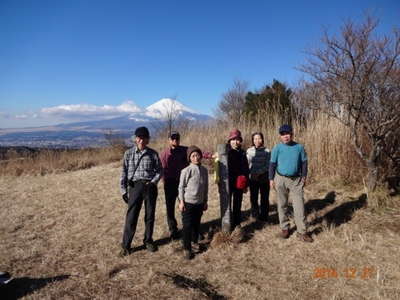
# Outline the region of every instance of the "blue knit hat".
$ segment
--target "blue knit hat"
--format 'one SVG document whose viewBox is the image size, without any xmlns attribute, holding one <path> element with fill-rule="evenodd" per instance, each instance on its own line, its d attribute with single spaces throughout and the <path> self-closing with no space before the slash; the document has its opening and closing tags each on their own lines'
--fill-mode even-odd
<svg viewBox="0 0 400 300">
<path fill-rule="evenodd" d="M 286 124 L 282 125 L 279 129 L 279 134 L 286 133 L 292 133 L 293 131 L 292 127 L 289 125 Z"/>
</svg>

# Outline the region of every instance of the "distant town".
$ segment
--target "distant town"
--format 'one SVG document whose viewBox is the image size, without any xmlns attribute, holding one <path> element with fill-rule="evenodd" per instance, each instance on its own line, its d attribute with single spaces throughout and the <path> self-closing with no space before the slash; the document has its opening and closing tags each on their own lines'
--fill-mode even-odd
<svg viewBox="0 0 400 300">
<path fill-rule="evenodd" d="M 4 147 L 17 146 L 23 146 L 35 148 L 73 148 L 96 147 L 100 147 L 108 145 L 110 144 L 106 139 L 104 134 L 95 132 L 75 131 L 58 131 L 54 132 L 42 131 L 37 132 L 15 133 L 11 133 L 3 135 L 0 135 L 0 146 Z M 125 133 L 124 136 L 128 137 L 129 133 Z"/>
</svg>

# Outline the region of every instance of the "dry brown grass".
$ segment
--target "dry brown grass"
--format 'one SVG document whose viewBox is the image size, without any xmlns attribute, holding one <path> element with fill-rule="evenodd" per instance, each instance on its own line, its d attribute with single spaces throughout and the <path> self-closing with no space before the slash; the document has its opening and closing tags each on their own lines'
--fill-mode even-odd
<svg viewBox="0 0 400 300">
<path fill-rule="evenodd" d="M 163 191 L 160 183 L 154 237 L 160 245 L 158 252 L 152 253 L 139 249 L 126 258 L 118 258 L 118 253 L 126 207 L 120 197 L 118 188 L 121 163 L 113 163 L 78 171 L 40 176 L 0 176 L 1 219 L 0 238 L 0 268 L 14 274 L 14 282 L 2 293 L 32 299 L 220 299 L 226 298 L 231 299 L 400 299 L 400 263 L 397 257 L 400 246 L 398 198 L 388 210 L 377 200 L 365 200 L 362 186 L 356 185 L 344 188 L 340 182 L 333 184 L 324 179 L 307 187 L 307 207 L 310 212 L 308 217 L 315 239 L 313 244 L 302 243 L 293 235 L 287 240 L 279 240 L 276 211 L 273 206 L 270 217 L 273 223 L 263 227 L 256 226 L 249 220 L 245 220 L 242 227 L 244 235 L 241 243 L 227 241 L 198 255 L 189 263 L 184 260 L 179 242 L 166 243 L 167 231 Z M 219 204 L 216 186 L 210 182 L 209 207 L 201 220 L 205 227 L 217 224 L 219 216 Z M 134 246 L 141 246 L 144 227 L 142 210 Z M 244 197 L 243 211 L 249 211 L 249 194 Z M 363 268 L 372 268 L 366 279 L 362 278 Z M 324 276 L 316 279 L 318 270 L 324 270 Z M 352 278 L 351 268 L 357 272 Z M 209 246 L 210 239 L 206 239 L 205 244 Z M 270 201 L 274 203 L 274 191 Z"/>
<path fill-rule="evenodd" d="M 340 181 L 345 184 L 354 183 L 362 183 L 367 170 L 352 147 L 348 129 L 337 121 L 321 113 L 315 115 L 314 121 L 309 121 L 307 127 L 294 121 L 295 140 L 305 145 L 309 160 L 309 180 L 313 181 L 324 180 L 328 177 Z M 12 159 L 8 161 L 0 161 L 0 175 L 14 175 L 31 174 L 42 175 L 50 173 L 57 173 L 89 168 L 98 165 L 120 160 L 125 147 L 105 147 L 107 148 L 86 149 L 71 151 L 61 151 L 43 150 L 37 156 L 20 159 Z M 218 123 L 201 126 L 181 128 L 182 145 L 197 145 L 205 152 L 213 153 L 216 149 L 217 145 L 225 142 L 229 132 L 232 128 L 239 128 L 244 138 L 244 150 L 251 145 L 251 134 L 256 131 L 261 131 L 265 135 L 265 146 L 271 149 L 280 141 L 277 133 L 280 123 L 278 115 L 259 114 L 257 122 L 252 121 L 245 117 L 237 124 Z M 160 152 L 167 146 L 168 140 L 152 139 L 150 143 L 151 147 Z M 211 161 L 204 161 L 205 165 L 212 169 Z"/>
<path fill-rule="evenodd" d="M 98 148 L 90 148 L 75 150 L 61 150 L 43 149 L 31 155 L 21 156 L 15 153 L 8 154 L 6 160 L 0 160 L 0 176 L 8 175 L 19 176 L 28 174 L 33 175 L 43 175 L 53 173 L 57 173 L 66 172 L 89 168 L 98 165 L 112 162 L 119 161 L 125 149 L 122 145 L 117 146 Z"/>
<path fill-rule="evenodd" d="M 349 132 L 347 128 L 336 120 L 328 117 L 321 113 L 315 115 L 315 120 L 308 122 L 307 127 L 296 121 L 292 124 L 294 128 L 294 139 L 298 142 L 304 144 L 309 158 L 309 177 L 311 181 L 315 180 L 325 180 L 327 177 L 339 180 L 346 184 L 353 183 L 362 183 L 362 179 L 366 173 L 366 168 L 355 152 L 351 143 Z M 237 124 L 218 124 L 208 125 L 185 132 L 182 136 L 182 144 L 193 144 L 197 145 L 204 151 L 215 152 L 217 144 L 226 142 L 227 137 L 231 129 L 236 128 L 240 129 L 244 138 L 244 149 L 251 146 L 251 135 L 253 132 L 260 131 L 264 134 L 265 142 L 265 146 L 272 150 L 275 145 L 280 142 L 278 134 L 278 128 L 280 125 L 279 117 L 275 115 L 269 115 L 266 113 L 259 116 L 256 122 L 251 121 L 245 117 Z"/>
</svg>

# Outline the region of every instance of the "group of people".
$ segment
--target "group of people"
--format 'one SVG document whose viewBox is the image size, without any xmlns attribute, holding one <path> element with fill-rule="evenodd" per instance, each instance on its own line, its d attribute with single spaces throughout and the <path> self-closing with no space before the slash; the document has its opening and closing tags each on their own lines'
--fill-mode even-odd
<svg viewBox="0 0 400 300">
<path fill-rule="evenodd" d="M 176 200 L 179 200 L 179 209 L 182 213 L 182 239 L 185 258 L 191 259 L 194 252 L 201 250 L 198 241 L 202 214 L 208 207 L 208 170 L 202 164 L 203 152 L 196 146 L 185 147 L 180 145 L 180 134 L 172 131 L 169 137 L 169 146 L 160 155 L 148 146 L 150 138 L 149 130 L 145 127 L 138 127 L 134 134 L 135 145 L 126 151 L 123 158 L 122 175 L 120 180 L 122 197 L 128 206 L 126 216 L 120 254 L 124 257 L 132 252 L 131 244 L 135 233 L 139 215 L 143 202 L 145 206 L 145 223 L 144 246 L 151 252 L 157 251 L 157 247 L 152 238 L 154 227 L 158 182 L 163 178 L 166 207 L 167 221 L 171 240 L 180 239 L 175 213 Z M 230 132 L 226 144 L 218 145 L 215 157 L 215 181 L 218 185 L 221 213 L 221 231 L 230 232 L 241 225 L 241 211 L 243 194 L 250 188 L 251 215 L 253 219 L 262 222 L 268 222 L 269 210 L 269 193 L 271 188 L 277 191 L 277 207 L 282 238 L 289 238 L 288 199 L 290 193 L 293 202 L 294 216 L 298 237 L 305 242 L 313 242 L 312 238 L 307 232 L 305 217 L 303 191 L 307 176 L 307 157 L 304 146 L 293 141 L 293 128 L 289 125 L 282 125 L 279 130 L 281 142 L 273 148 L 272 153 L 264 144 L 264 135 L 260 132 L 254 132 L 251 137 L 252 146 L 246 151 L 242 149 L 243 138 L 239 130 L 235 129 Z"/>
</svg>

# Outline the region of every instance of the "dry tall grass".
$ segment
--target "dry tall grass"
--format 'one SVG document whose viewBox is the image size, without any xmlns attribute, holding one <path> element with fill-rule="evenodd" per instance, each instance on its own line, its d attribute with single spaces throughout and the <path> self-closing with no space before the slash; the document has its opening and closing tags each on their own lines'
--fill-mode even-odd
<svg viewBox="0 0 400 300">
<path fill-rule="evenodd" d="M 338 121 L 323 114 L 319 114 L 305 126 L 297 121 L 293 121 L 294 133 L 294 139 L 298 142 L 304 144 L 309 158 L 309 176 L 311 180 L 325 180 L 333 177 L 344 183 L 361 183 L 363 177 L 366 173 L 365 167 L 355 152 L 351 143 L 348 129 Z M 251 146 L 251 134 L 257 131 L 261 131 L 264 135 L 266 147 L 271 149 L 279 142 L 278 129 L 281 124 L 277 115 L 270 115 L 266 113 L 265 115 L 260 114 L 255 122 L 245 117 L 237 124 L 223 123 L 203 126 L 184 133 L 182 139 L 182 143 L 198 145 L 203 150 L 214 152 L 217 144 L 226 142 L 227 137 L 231 129 L 236 128 L 240 129 L 244 138 L 244 148 Z"/>
<path fill-rule="evenodd" d="M 309 160 L 309 168 L 310 180 L 325 180 L 333 177 L 345 184 L 352 183 L 361 183 L 366 173 L 365 167 L 353 149 L 349 135 L 348 129 L 336 120 L 328 117 L 323 114 L 319 114 L 305 126 L 296 121 L 292 124 L 295 131 L 295 140 L 305 145 Z M 87 168 L 101 164 L 120 160 L 125 148 L 116 146 L 96 149 L 87 149 L 71 151 L 41 151 L 39 155 L 22 159 L 13 159 L 6 161 L 0 161 L 0 175 L 11 175 L 56 173 Z M 226 142 L 229 131 L 234 128 L 240 129 L 244 138 L 244 148 L 251 146 L 251 134 L 256 131 L 263 131 L 266 146 L 271 149 L 279 142 L 278 129 L 280 125 L 280 119 L 278 115 L 265 113 L 258 116 L 256 120 L 251 120 L 245 116 L 238 124 L 233 124 L 218 122 L 201 126 L 180 128 L 182 144 L 189 145 L 197 145 L 204 151 L 212 153 L 216 150 L 217 144 Z M 166 147 L 168 142 L 159 138 L 150 140 L 150 146 L 158 151 L 162 151 Z"/>
</svg>

